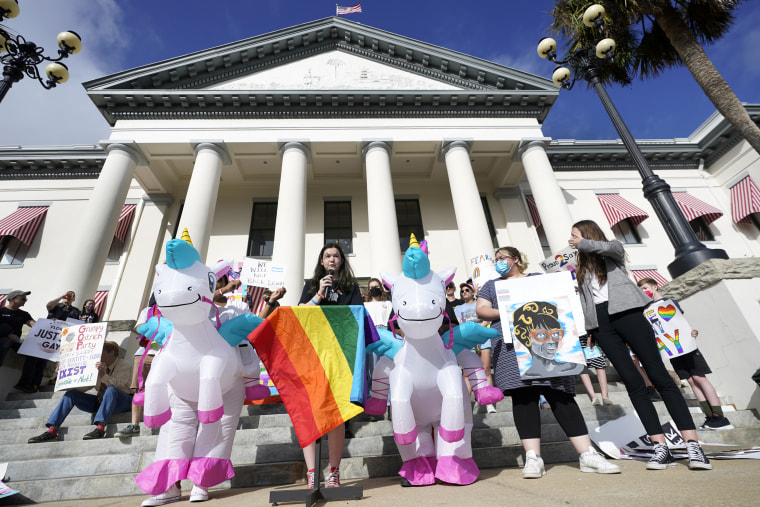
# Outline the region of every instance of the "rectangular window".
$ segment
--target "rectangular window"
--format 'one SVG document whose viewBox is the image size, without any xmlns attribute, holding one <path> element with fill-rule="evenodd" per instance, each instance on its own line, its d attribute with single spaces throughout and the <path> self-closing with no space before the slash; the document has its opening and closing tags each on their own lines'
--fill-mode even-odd
<svg viewBox="0 0 760 507">
<path fill-rule="evenodd" d="M 324 235 L 325 243 L 338 243 L 346 254 L 353 254 L 352 245 L 353 232 L 352 227 L 351 201 L 324 201 Z"/>
<path fill-rule="evenodd" d="M 23 264 L 29 249 L 29 246 L 13 236 L 7 235 L 0 240 L 0 265 L 19 265 Z"/>
<path fill-rule="evenodd" d="M 710 230 L 709 225 L 705 221 L 703 217 L 696 217 L 689 222 L 690 225 L 695 234 L 700 241 L 715 241 L 714 236 Z"/>
<path fill-rule="evenodd" d="M 418 199 L 396 199 L 395 203 L 397 220 L 398 224 L 399 238 L 401 252 L 405 252 L 409 245 L 410 234 L 414 233 L 418 242 L 424 241 L 424 236 L 423 227 Z"/>
<path fill-rule="evenodd" d="M 489 207 L 485 196 L 481 196 L 481 201 L 483 208 L 488 228 L 492 241 L 492 245 L 495 249 L 499 247 L 496 235 L 496 233 Z"/>
<path fill-rule="evenodd" d="M 627 218 L 620 221 L 611 228 L 617 240 L 624 244 L 640 244 L 641 240 L 635 226 L 630 218 Z"/>
<path fill-rule="evenodd" d="M 261 202 L 253 204 L 253 208 L 247 253 L 246 255 L 252 257 L 272 257 L 277 208 L 277 202 Z"/>
<path fill-rule="evenodd" d="M 118 262 L 123 252 L 125 245 L 126 244 L 114 235 L 107 258 L 107 262 Z"/>
</svg>

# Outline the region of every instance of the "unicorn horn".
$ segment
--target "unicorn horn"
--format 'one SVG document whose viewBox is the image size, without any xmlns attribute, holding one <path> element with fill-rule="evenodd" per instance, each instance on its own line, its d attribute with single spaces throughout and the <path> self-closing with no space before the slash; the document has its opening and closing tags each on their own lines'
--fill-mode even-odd
<svg viewBox="0 0 760 507">
<path fill-rule="evenodd" d="M 411 233 L 410 236 L 410 240 L 409 247 L 418 247 L 419 249 L 419 244 L 414 233 Z"/>
<path fill-rule="evenodd" d="M 192 242 L 188 231 L 187 228 L 184 228 L 180 239 L 186 241 L 189 245 L 194 246 Z"/>
</svg>

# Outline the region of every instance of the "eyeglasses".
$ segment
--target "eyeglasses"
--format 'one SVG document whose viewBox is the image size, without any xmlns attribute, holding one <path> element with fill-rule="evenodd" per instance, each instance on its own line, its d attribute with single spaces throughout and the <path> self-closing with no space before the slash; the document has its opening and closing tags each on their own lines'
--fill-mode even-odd
<svg viewBox="0 0 760 507">
<path fill-rule="evenodd" d="M 502 255 L 498 255 L 494 257 L 497 262 L 499 261 L 503 261 L 509 259 L 510 257 Z"/>
<path fill-rule="evenodd" d="M 547 342 L 551 337 L 551 341 L 560 342 L 564 335 L 564 331 L 561 329 L 555 329 L 547 330 L 538 328 L 530 332 L 530 338 L 540 343 Z"/>
<path fill-rule="evenodd" d="M 463 292 L 472 292 L 472 290 L 468 288 L 462 288 L 461 291 L 461 292 L 465 293 Z"/>
</svg>

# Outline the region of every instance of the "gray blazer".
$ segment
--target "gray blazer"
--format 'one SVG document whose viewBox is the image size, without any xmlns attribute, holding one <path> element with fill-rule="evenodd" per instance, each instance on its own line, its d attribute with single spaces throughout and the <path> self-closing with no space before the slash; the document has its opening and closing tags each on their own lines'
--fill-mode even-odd
<svg viewBox="0 0 760 507">
<path fill-rule="evenodd" d="M 595 253 L 603 256 L 605 260 L 607 273 L 608 301 L 608 311 L 610 315 L 636 308 L 641 308 L 651 303 L 651 299 L 628 277 L 624 264 L 625 251 L 622 244 L 618 240 L 608 241 L 599 241 L 583 239 L 578 244 L 578 251 L 586 253 Z M 592 291 L 590 276 L 585 276 L 582 284 L 579 284 L 580 295 L 585 321 L 585 328 L 589 331 L 598 327 L 598 321 Z"/>
</svg>

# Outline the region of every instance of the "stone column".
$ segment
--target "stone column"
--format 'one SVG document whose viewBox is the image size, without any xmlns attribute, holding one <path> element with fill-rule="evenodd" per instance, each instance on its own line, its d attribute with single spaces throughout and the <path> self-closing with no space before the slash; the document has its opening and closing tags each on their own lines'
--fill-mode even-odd
<svg viewBox="0 0 760 507">
<path fill-rule="evenodd" d="M 367 144 L 363 149 L 366 171 L 368 218 L 368 226 L 370 239 L 371 267 L 370 275 L 376 278 L 381 270 L 393 274 L 400 273 L 402 268 L 398 228 L 395 206 L 395 199 L 392 182 L 390 160 L 391 147 L 388 143 L 375 141 Z"/>
<path fill-rule="evenodd" d="M 60 246 L 66 252 L 63 264 L 50 268 L 59 274 L 57 286 L 52 287 L 47 297 L 51 299 L 69 290 L 76 291 L 78 306 L 86 299 L 94 296 L 99 282 L 118 223 L 118 219 L 125 201 L 136 167 L 147 164 L 146 160 L 135 143 L 117 143 L 106 145 L 107 157 L 83 215 L 86 219 L 86 227 L 76 227 L 72 230 L 73 234 L 72 241 Z"/>
<path fill-rule="evenodd" d="M 470 154 L 471 144 L 464 141 L 454 141 L 443 145 L 442 154 L 445 161 L 452 197 L 453 204 L 463 252 L 465 257 L 465 265 L 469 271 L 470 259 L 486 253 L 491 255 L 494 249 L 477 185 L 470 161 Z"/>
<path fill-rule="evenodd" d="M 537 140 L 523 140 L 519 152 L 538 212 L 552 253 L 555 253 L 566 247 L 573 222 L 570 211 L 561 188 L 555 176 L 545 149 L 549 141 L 544 139 Z"/>
<path fill-rule="evenodd" d="M 283 305 L 297 305 L 303 288 L 304 278 L 306 192 L 307 188 L 307 166 L 310 156 L 310 151 L 307 145 L 299 142 L 288 142 L 281 147 L 282 164 L 273 249 L 272 261 L 285 265 L 285 286 L 288 292 L 282 299 Z M 316 258 L 317 252 L 312 253 Z"/>
<path fill-rule="evenodd" d="M 194 150 L 196 157 L 177 232 L 177 238 L 181 237 L 183 230 L 187 228 L 193 244 L 198 251 L 203 262 L 205 262 L 212 227 L 221 175 L 222 166 L 231 163 L 230 157 L 223 143 L 202 142 L 195 145 Z"/>
</svg>

